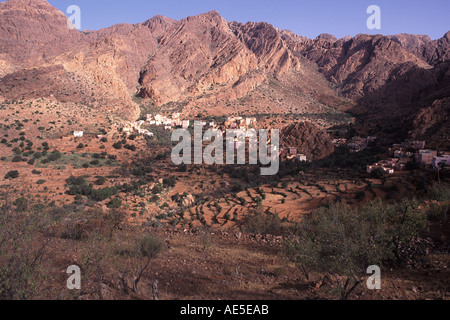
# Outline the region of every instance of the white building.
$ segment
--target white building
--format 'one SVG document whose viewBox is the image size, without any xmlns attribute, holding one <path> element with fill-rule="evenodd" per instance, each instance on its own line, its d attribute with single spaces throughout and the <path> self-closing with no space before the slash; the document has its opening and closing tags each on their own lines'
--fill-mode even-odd
<svg viewBox="0 0 450 320">
<path fill-rule="evenodd" d="M 450 165 L 450 155 L 445 155 L 443 156 L 437 156 L 433 158 L 432 164 L 434 168 L 437 168 L 439 164 Z"/>
<path fill-rule="evenodd" d="M 75 131 L 74 133 L 74 137 L 79 138 L 83 137 L 84 136 L 84 132 L 82 131 Z"/>
</svg>

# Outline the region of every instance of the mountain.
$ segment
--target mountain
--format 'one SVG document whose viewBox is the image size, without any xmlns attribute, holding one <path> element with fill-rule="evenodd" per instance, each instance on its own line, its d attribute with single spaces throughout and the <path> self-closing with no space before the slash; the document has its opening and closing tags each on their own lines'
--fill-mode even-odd
<svg viewBox="0 0 450 320">
<path fill-rule="evenodd" d="M 437 40 L 431 40 L 428 36 L 403 34 L 391 36 L 373 35 L 360 35 L 340 39 L 325 33 L 314 39 L 309 39 L 263 22 L 228 22 L 216 11 L 186 18 L 179 21 L 158 15 L 139 24 L 121 24 L 96 31 L 79 32 L 68 27 L 67 17 L 44 0 L 9 0 L 0 4 L 0 96 L 9 99 L 52 96 L 62 102 L 72 101 L 115 113 L 131 121 L 139 117 L 141 110 L 149 107 L 163 111 L 181 111 L 189 115 L 206 114 L 217 115 L 252 114 L 293 115 L 296 119 L 319 121 L 325 127 L 343 123 L 352 115 L 357 117 L 360 127 L 368 131 L 404 138 L 412 135 L 417 138 L 433 136 L 442 119 L 438 114 L 446 109 L 450 92 L 449 58 L 450 32 Z M 437 124 L 420 128 L 424 115 L 430 111 L 438 115 L 431 120 Z M 446 138 L 445 131 L 441 129 L 439 139 Z"/>
<path fill-rule="evenodd" d="M 0 76 L 25 68 L 36 67 L 42 66 L 51 62 L 54 57 L 74 47 L 81 42 L 83 42 L 83 36 L 76 30 L 70 30 L 67 26 L 67 18 L 62 12 L 51 6 L 46 0 L 7 0 L 9 1 L 0 3 Z"/>
</svg>

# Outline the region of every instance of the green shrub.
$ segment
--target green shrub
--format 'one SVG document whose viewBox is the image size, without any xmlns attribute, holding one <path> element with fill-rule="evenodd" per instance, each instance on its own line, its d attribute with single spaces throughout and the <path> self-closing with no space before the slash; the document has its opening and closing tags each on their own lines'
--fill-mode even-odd
<svg viewBox="0 0 450 320">
<path fill-rule="evenodd" d="M 175 187 L 176 183 L 176 178 L 172 176 L 168 178 L 164 178 L 163 181 L 163 183 L 164 187 L 168 188 L 172 187 L 171 188 Z"/>
<path fill-rule="evenodd" d="M 22 157 L 22 156 L 17 155 L 13 157 L 12 162 L 17 163 L 17 162 L 21 162 L 23 158 Z"/>
<path fill-rule="evenodd" d="M 28 206 L 28 200 L 26 198 L 22 197 L 17 199 L 16 199 L 13 204 L 16 206 L 16 211 L 21 212 L 23 212 L 27 210 Z"/>
<path fill-rule="evenodd" d="M 121 207 L 122 205 L 122 200 L 117 198 L 112 199 L 109 203 L 107 204 L 108 208 L 112 208 L 117 209 Z"/>
<path fill-rule="evenodd" d="M 376 200 L 358 209 L 354 209 L 343 203 L 334 204 L 328 208 L 322 208 L 305 217 L 293 233 L 296 237 L 284 243 L 283 251 L 288 258 L 297 263 L 305 273 L 318 272 L 347 277 L 350 282 L 354 281 L 355 285 L 359 283 L 357 279 L 365 272 L 367 267 L 371 265 L 400 265 L 416 260 L 420 260 L 424 255 L 424 248 L 415 241 L 419 235 L 426 228 L 426 214 L 419 208 L 419 202 L 415 200 L 405 200 L 399 203 L 391 204 L 385 204 L 380 200 Z M 340 297 L 345 298 L 352 289 L 346 285 L 339 282 L 338 288 Z"/>
<path fill-rule="evenodd" d="M 101 176 L 100 177 L 99 176 L 95 182 L 96 185 L 104 185 L 106 182 L 106 178 Z"/>
<path fill-rule="evenodd" d="M 260 211 L 249 216 L 243 221 L 243 227 L 245 231 L 251 233 L 264 235 L 268 234 L 275 235 L 280 235 L 282 228 L 281 219 L 277 215 L 267 214 Z"/>
<path fill-rule="evenodd" d="M 122 142 L 117 142 L 113 144 L 113 147 L 118 150 L 122 149 L 123 145 Z"/>
<path fill-rule="evenodd" d="M 437 185 L 437 184 L 428 189 L 428 197 L 433 200 L 440 201 L 450 201 L 450 186 L 446 185 L 447 184 Z"/>
<path fill-rule="evenodd" d="M 10 171 L 5 175 L 4 179 L 15 179 L 19 177 L 19 172 L 16 170 L 12 170 L 14 171 Z"/>
<path fill-rule="evenodd" d="M 163 250 L 164 248 L 164 244 L 163 240 L 156 236 L 151 234 L 144 236 L 143 238 L 139 240 L 139 252 L 142 256 L 147 258 L 152 259 L 156 258 Z"/>
<path fill-rule="evenodd" d="M 137 146 L 126 144 L 125 143 L 124 148 L 131 151 L 136 151 L 137 148 L 135 147 Z"/>
</svg>

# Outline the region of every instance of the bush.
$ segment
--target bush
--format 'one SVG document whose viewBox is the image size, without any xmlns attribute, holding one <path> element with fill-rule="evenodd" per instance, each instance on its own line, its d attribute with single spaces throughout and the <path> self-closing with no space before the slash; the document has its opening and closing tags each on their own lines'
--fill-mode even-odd
<svg viewBox="0 0 450 320">
<path fill-rule="evenodd" d="M 247 217 L 243 222 L 243 227 L 245 231 L 251 233 L 264 235 L 268 234 L 275 235 L 279 235 L 282 229 L 281 220 L 278 215 L 267 214 L 263 212 L 262 206 L 258 206 L 253 214 Z"/>
<path fill-rule="evenodd" d="M 386 177 L 386 172 L 381 168 L 377 168 L 375 169 L 371 172 L 371 176 L 377 179 L 380 179 L 384 177 L 385 175 Z"/>
<path fill-rule="evenodd" d="M 163 184 L 166 188 L 170 188 L 171 186 L 171 188 L 175 187 L 176 183 L 176 181 L 175 177 L 171 176 L 173 177 L 165 178 L 163 180 Z"/>
<path fill-rule="evenodd" d="M 22 160 L 22 156 L 18 155 L 17 155 L 13 157 L 12 162 L 17 163 L 17 162 L 21 162 Z"/>
<path fill-rule="evenodd" d="M 107 204 L 108 208 L 118 209 L 119 208 L 122 206 L 122 200 L 117 198 L 112 199 L 109 203 Z"/>
<path fill-rule="evenodd" d="M 106 178 L 104 177 L 100 177 L 102 176 L 98 177 L 96 181 L 94 183 L 97 185 L 104 185 L 106 182 Z"/>
<path fill-rule="evenodd" d="M 113 147 L 118 150 L 122 149 L 123 145 L 122 142 L 117 142 L 113 144 Z"/>
<path fill-rule="evenodd" d="M 164 242 L 158 237 L 154 235 L 150 234 L 145 236 L 139 241 L 139 251 L 140 255 L 149 259 L 153 259 L 155 258 L 163 251 L 164 247 Z"/>
<path fill-rule="evenodd" d="M 13 204 L 16 206 L 16 211 L 19 212 L 23 212 L 27 210 L 28 206 L 28 200 L 26 198 L 22 197 L 17 199 L 16 199 Z"/>
<path fill-rule="evenodd" d="M 15 179 L 19 177 L 19 172 L 16 170 L 12 170 L 14 171 L 10 171 L 5 175 L 4 179 Z"/>
<path fill-rule="evenodd" d="M 42 157 L 42 153 L 40 152 L 35 152 L 33 155 L 34 158 L 37 159 L 41 158 Z"/>
<path fill-rule="evenodd" d="M 147 175 L 148 173 L 152 173 L 153 171 L 153 169 L 151 167 L 143 165 L 140 165 L 132 169 L 132 174 L 137 177 L 143 177 Z"/>
<path fill-rule="evenodd" d="M 58 151 L 56 150 L 47 156 L 47 158 L 42 161 L 42 163 L 46 163 L 53 162 L 59 160 L 62 156 L 62 154 Z"/>
<path fill-rule="evenodd" d="M 118 192 L 117 188 L 113 187 L 112 188 L 108 187 L 101 189 L 92 189 L 90 195 L 89 195 L 92 200 L 97 201 L 103 201 L 118 193 Z"/>
<path fill-rule="evenodd" d="M 137 146 L 126 144 L 125 143 L 124 148 L 131 151 L 136 151 L 137 148 L 135 147 Z"/>
<path fill-rule="evenodd" d="M 428 191 L 428 195 L 430 199 L 438 201 L 450 201 L 450 188 L 448 185 L 442 184 L 444 185 L 435 185 L 431 187 Z"/>
<path fill-rule="evenodd" d="M 156 161 L 160 161 L 165 160 L 167 159 L 168 155 L 167 153 L 158 153 L 158 154 L 155 158 Z"/>
<path fill-rule="evenodd" d="M 358 209 L 353 209 L 347 205 L 342 203 L 335 204 L 328 208 L 321 208 L 305 218 L 294 233 L 295 238 L 285 242 L 282 250 L 289 259 L 297 263 L 305 273 L 314 272 L 319 272 L 337 276 L 344 276 L 358 284 L 357 278 L 363 274 L 369 265 L 400 265 L 416 260 L 420 260 L 424 255 L 424 251 L 416 241 L 419 233 L 425 229 L 426 223 L 426 214 L 420 210 L 418 200 L 405 200 L 399 203 L 387 205 L 380 200 L 376 200 Z M 348 280 L 345 285 L 338 284 L 340 298 L 346 298 L 351 290 L 348 286 Z"/>
</svg>

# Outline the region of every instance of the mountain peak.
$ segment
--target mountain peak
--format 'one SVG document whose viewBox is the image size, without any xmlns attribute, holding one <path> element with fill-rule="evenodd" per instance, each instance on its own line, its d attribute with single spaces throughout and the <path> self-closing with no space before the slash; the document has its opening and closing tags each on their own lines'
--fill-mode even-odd
<svg viewBox="0 0 450 320">
<path fill-rule="evenodd" d="M 450 31 L 449 31 L 442 37 L 445 38 L 450 41 Z"/>
<path fill-rule="evenodd" d="M 337 41 L 337 38 L 333 35 L 325 33 L 321 34 L 317 37 L 317 40 L 321 39 L 331 41 Z"/>
<path fill-rule="evenodd" d="M 160 15 L 156 15 L 151 18 L 143 23 L 143 24 L 147 26 L 151 26 L 159 24 L 169 24 L 177 22 L 177 20 L 172 19 L 165 16 Z"/>
<path fill-rule="evenodd" d="M 212 10 L 214 11 L 211 11 L 194 16 L 191 16 L 187 18 L 188 22 L 190 20 L 200 20 L 219 21 L 224 21 L 223 17 L 221 16 L 217 10 Z"/>
<path fill-rule="evenodd" d="M 47 0 L 7 0 L 7 2 L 5 4 L 8 6 L 17 6 L 17 5 L 21 6 L 38 7 L 52 7 L 48 2 Z"/>
<path fill-rule="evenodd" d="M 200 14 L 200 16 L 211 17 L 221 17 L 221 16 L 217 10 L 213 10 L 202 14 Z"/>
</svg>

